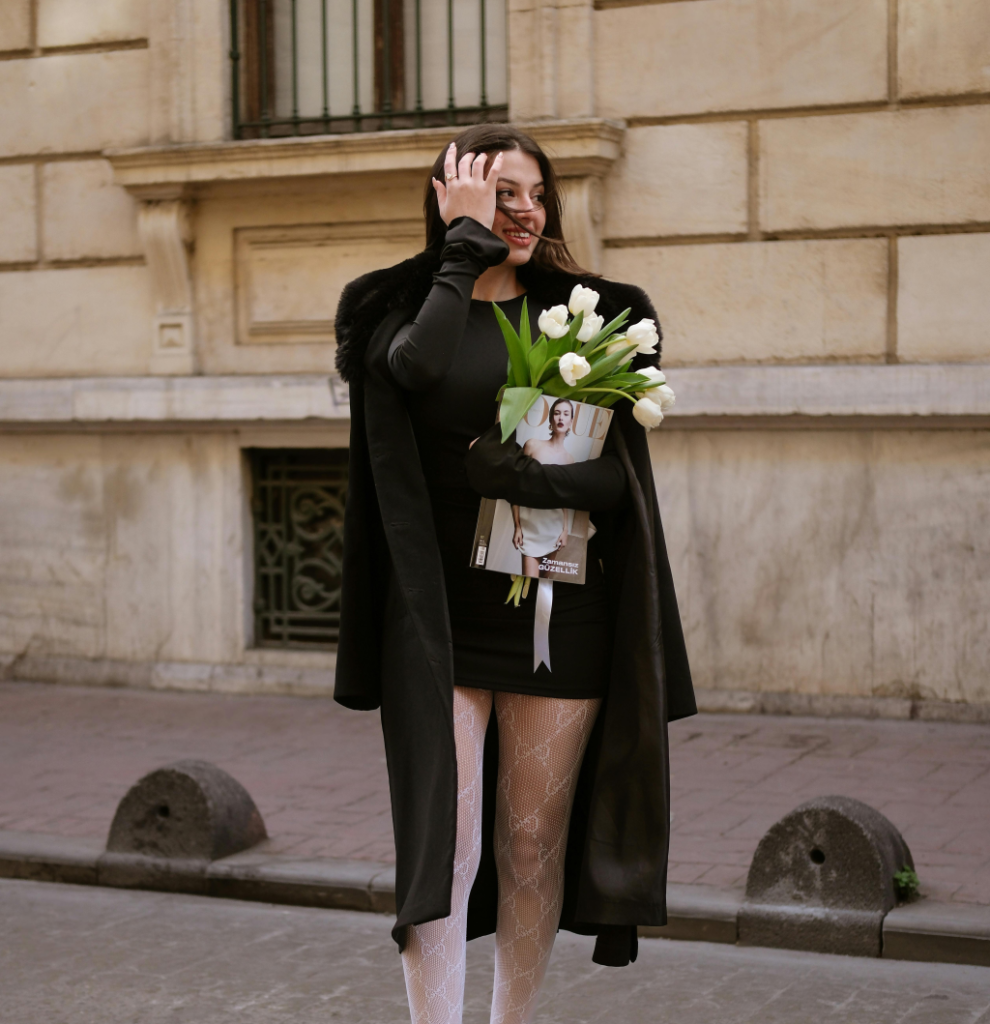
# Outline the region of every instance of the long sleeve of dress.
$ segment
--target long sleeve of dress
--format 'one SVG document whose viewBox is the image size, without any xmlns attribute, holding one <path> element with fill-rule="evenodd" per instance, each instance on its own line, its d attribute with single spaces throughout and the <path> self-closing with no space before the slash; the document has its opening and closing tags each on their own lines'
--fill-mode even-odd
<svg viewBox="0 0 990 1024">
<path fill-rule="evenodd" d="M 433 287 L 415 319 L 398 331 L 389 348 L 388 363 L 391 374 L 400 387 L 412 391 L 424 390 L 437 384 L 447 375 L 461 342 L 468 316 L 474 284 L 483 271 L 504 261 L 508 253 L 507 245 L 470 216 L 454 219 L 448 228 L 439 271 L 435 274 Z"/>
<path fill-rule="evenodd" d="M 609 510 L 619 506 L 625 498 L 627 483 L 626 473 L 610 433 L 599 458 L 571 465 L 545 465 L 526 455 L 514 440 L 501 441 L 501 427 L 496 424 L 479 437 L 464 461 L 469 483 L 483 497 L 504 499 L 512 504 L 533 508 L 573 508 L 592 512 Z"/>
</svg>

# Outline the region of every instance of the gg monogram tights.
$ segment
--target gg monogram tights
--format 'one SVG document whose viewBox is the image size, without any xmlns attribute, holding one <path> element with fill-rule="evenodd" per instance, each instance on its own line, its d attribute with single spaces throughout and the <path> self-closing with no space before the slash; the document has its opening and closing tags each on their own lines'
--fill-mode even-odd
<svg viewBox="0 0 990 1024">
<path fill-rule="evenodd" d="M 480 861 L 482 839 L 481 822 L 483 748 L 486 729 L 493 705 L 499 728 L 499 759 L 496 804 L 495 849 L 499 888 L 494 993 L 490 1024 L 529 1024 L 551 952 L 561 912 L 564 858 L 572 799 L 583 755 L 601 701 L 551 698 L 455 687 L 454 722 L 458 775 L 456 851 L 450 917 L 410 928 L 402 959 L 413 1024 L 461 1024 L 464 993 L 467 911 L 468 899 Z"/>
</svg>

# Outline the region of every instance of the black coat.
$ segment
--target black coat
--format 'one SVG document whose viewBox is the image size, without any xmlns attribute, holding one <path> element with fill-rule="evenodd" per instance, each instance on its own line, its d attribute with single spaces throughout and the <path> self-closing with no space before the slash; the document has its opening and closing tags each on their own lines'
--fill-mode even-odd
<svg viewBox="0 0 990 1024">
<path fill-rule="evenodd" d="M 404 395 L 393 383 L 386 366 L 388 345 L 399 328 L 416 315 L 431 287 L 441 256 L 430 249 L 394 267 L 368 274 L 346 286 L 336 318 L 337 368 L 350 387 L 351 439 L 335 700 L 352 709 L 381 709 L 397 848 L 395 939 L 403 946 L 406 926 L 449 915 L 455 842 L 457 777 L 452 711 L 454 672 L 443 572 L 428 495 Z M 668 721 L 694 714 L 696 708 L 678 609 L 661 526 L 646 435 L 630 414 L 632 404 L 622 401 L 611 426 L 629 481 L 628 500 L 616 512 L 596 514 L 608 593 L 616 624 L 610 688 L 588 745 L 577 788 L 566 857 L 562 927 L 598 937 L 595 961 L 619 966 L 636 957 L 635 925 L 664 925 L 669 825 Z M 520 278 L 529 289 L 565 304 L 575 282 L 590 285 L 601 294 L 598 311 L 608 320 L 631 306 L 630 322 L 656 315 L 645 293 L 632 286 L 544 271 L 529 265 L 520 269 Z M 469 902 L 469 938 L 495 930 L 497 883 L 492 842 L 484 842 L 480 869 Z M 493 834 L 497 731 L 493 714 L 486 743 L 484 835 Z M 659 360 L 642 356 L 638 365 Z"/>
</svg>

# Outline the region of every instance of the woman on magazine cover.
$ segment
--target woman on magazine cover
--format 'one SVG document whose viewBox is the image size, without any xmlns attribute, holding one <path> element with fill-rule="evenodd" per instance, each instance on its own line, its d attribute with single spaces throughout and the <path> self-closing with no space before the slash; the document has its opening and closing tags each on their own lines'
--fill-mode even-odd
<svg viewBox="0 0 990 1024">
<path fill-rule="evenodd" d="M 572 465 L 542 465 L 492 426 L 508 358 L 491 302 L 517 324 L 525 294 L 536 337 L 539 311 L 566 302 L 575 283 L 594 287 L 606 321 L 631 306 L 631 322 L 656 315 L 642 290 L 596 278 L 576 265 L 563 240 L 560 188 L 549 160 L 532 138 L 505 124 L 467 128 L 437 159 L 425 194 L 427 248 L 415 258 L 352 281 L 341 296 L 336 323 L 339 371 L 350 387 L 352 427 L 335 700 L 354 709 L 380 708 L 388 760 L 397 859 L 395 927 L 414 1024 L 455 1024 L 462 1019 L 466 938 L 496 932 L 496 968 L 492 1023 L 531 1022 L 558 926 L 597 937 L 594 961 L 620 967 L 636 957 L 636 926 L 664 924 L 669 812 L 667 723 L 696 709 L 644 431 L 624 408 L 616 408 L 601 458 Z M 553 671 L 533 669 L 533 598 L 518 608 L 505 604 L 505 576 L 468 568 L 481 495 L 533 509 L 588 509 L 598 532 L 589 545 L 587 582 L 557 587 L 549 632 Z M 658 356 L 640 356 L 638 365 L 654 364 Z"/>
<path fill-rule="evenodd" d="M 540 559 L 562 548 L 567 543 L 572 513 L 570 509 L 532 509 L 513 504 L 512 511 L 514 523 L 513 544 L 522 556 L 521 575 L 540 577 Z M 559 397 L 551 406 L 548 418 L 550 433 L 549 440 L 530 439 L 523 447 L 523 454 L 544 465 L 572 465 L 576 461 L 565 446 L 566 438 L 570 435 L 574 412 L 573 402 Z"/>
</svg>

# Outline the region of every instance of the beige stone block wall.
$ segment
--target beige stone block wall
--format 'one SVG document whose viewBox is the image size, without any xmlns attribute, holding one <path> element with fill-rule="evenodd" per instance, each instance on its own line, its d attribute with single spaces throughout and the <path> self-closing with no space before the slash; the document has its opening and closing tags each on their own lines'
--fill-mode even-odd
<svg viewBox="0 0 990 1024">
<path fill-rule="evenodd" d="M 107 533 L 105 657 L 126 660 L 188 660 L 226 662 L 240 660 L 244 645 L 244 617 L 251 604 L 245 592 L 247 568 L 244 552 L 241 464 L 236 434 L 107 436 L 102 443 L 105 502 L 104 514 Z"/>
<path fill-rule="evenodd" d="M 168 3 L 151 2 L 148 6 L 150 59 L 152 68 L 151 137 L 155 144 L 219 141 L 230 137 L 231 120 L 230 99 L 229 25 L 230 7 L 228 0 L 172 0 Z"/>
<path fill-rule="evenodd" d="M 650 439 L 666 536 L 696 685 L 713 689 L 913 697 L 984 702 L 990 700 L 990 635 L 986 628 L 986 609 L 990 600 L 990 538 L 985 525 L 990 514 L 990 438 L 985 431 L 675 431 L 666 425 Z"/>
<path fill-rule="evenodd" d="M 0 167 L 0 262 L 34 261 L 37 257 L 36 205 L 35 196 L 35 165 L 9 165 Z"/>
<path fill-rule="evenodd" d="M 981 0 L 898 0 L 898 75 L 900 96 L 906 98 L 990 92 L 990 5 Z"/>
<path fill-rule="evenodd" d="M 38 0 L 38 44 L 42 47 L 58 47 L 141 39 L 146 37 L 148 32 L 147 5 L 157 0 L 87 0 L 83 4 L 77 0 Z"/>
<path fill-rule="evenodd" d="M 770 231 L 877 225 L 943 224 L 990 220 L 990 106 L 953 107 L 763 121 L 760 125 L 760 226 Z"/>
<path fill-rule="evenodd" d="M 879 101 L 887 96 L 887 0 L 806 0 L 784 3 L 779 0 L 706 0 L 702 2 L 662 3 L 602 10 L 595 13 L 595 73 L 599 115 L 621 117 L 653 117 L 699 113 Z"/>
<path fill-rule="evenodd" d="M 142 144 L 148 137 L 148 50 L 126 50 L 83 54 L 62 54 L 31 59 L 0 61 L 0 96 L 4 104 L 4 115 L 0 120 L 0 156 L 47 153 L 92 152 L 109 147 Z"/>
<path fill-rule="evenodd" d="M 605 199 L 604 238 L 734 233 L 747 231 L 747 149 L 748 127 L 743 121 L 722 123 L 640 127 L 627 131 L 622 157 L 609 175 L 604 191 Z"/>
<path fill-rule="evenodd" d="M 241 465 L 236 433 L 159 435 L 17 435 L 5 437 L 0 450 L 0 473 L 7 484 L 0 491 L 0 649 L 9 654 L 151 661 L 160 660 L 235 661 L 243 658 L 247 575 L 244 553 Z"/>
<path fill-rule="evenodd" d="M 0 51 L 15 51 L 29 48 L 31 44 L 31 21 L 30 0 L 4 0 L 0 5 Z"/>
<path fill-rule="evenodd" d="M 44 252 L 46 259 L 53 260 L 139 256 L 143 253 L 137 231 L 137 203 L 124 189 L 113 184 L 112 168 L 105 160 L 61 161 L 45 164 L 42 171 Z"/>
<path fill-rule="evenodd" d="M 36 651 L 94 657 L 99 655 L 104 625 L 104 568 L 108 551 L 103 511 L 103 488 L 99 438 L 91 435 L 32 437 L 6 434 L 0 447 L 0 474 L 5 483 L 0 489 L 0 644 L 4 653 L 30 653 Z M 9 343 L 6 329 L 0 336 L 5 344 Z"/>
<path fill-rule="evenodd" d="M 153 310 L 147 268 L 141 267 L 97 267 L 0 273 L 0 377 L 35 377 L 128 375 L 146 373 L 150 353 Z"/>
<path fill-rule="evenodd" d="M 885 348 L 887 292 L 887 242 L 881 239 L 857 239 L 688 245 L 620 248 L 606 250 L 606 276 L 643 286 L 656 305 L 664 331 L 664 364 L 669 365 L 751 362 L 883 361 Z"/>
<path fill-rule="evenodd" d="M 400 261 L 422 249 L 423 235 L 385 238 L 376 230 L 367 246 L 359 236 L 339 241 L 332 236 L 355 223 L 421 223 L 422 176 L 416 174 L 373 183 L 345 177 L 315 192 L 285 190 L 276 195 L 231 197 L 201 204 L 197 214 L 194 268 L 200 365 L 205 373 L 259 373 L 326 372 L 333 367 L 334 347 L 323 324 L 333 318 L 340 287 L 359 274 Z M 255 229 L 286 229 L 286 235 L 299 234 L 298 225 L 315 225 L 312 245 L 299 248 L 299 261 L 312 274 L 311 283 L 300 279 L 274 248 L 262 266 L 256 266 L 251 241 Z M 318 328 L 305 340 L 299 338 L 297 323 L 276 340 L 272 329 L 253 339 L 245 338 L 254 318 L 306 320 Z M 327 238 L 319 238 L 319 225 L 327 226 Z M 321 280 L 319 266 L 326 266 Z"/>
<path fill-rule="evenodd" d="M 985 361 L 990 359 L 990 233 L 940 235 L 899 238 L 898 315 L 898 355 L 902 361 Z"/>
</svg>

